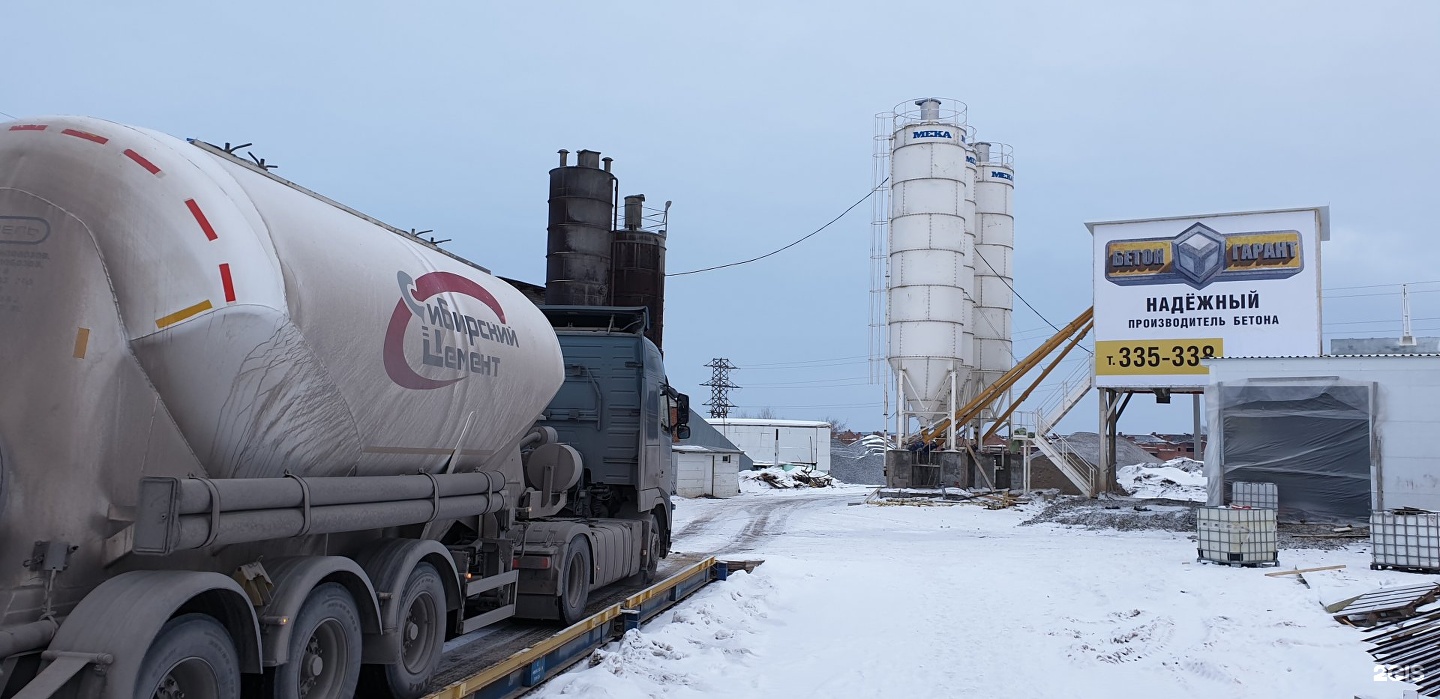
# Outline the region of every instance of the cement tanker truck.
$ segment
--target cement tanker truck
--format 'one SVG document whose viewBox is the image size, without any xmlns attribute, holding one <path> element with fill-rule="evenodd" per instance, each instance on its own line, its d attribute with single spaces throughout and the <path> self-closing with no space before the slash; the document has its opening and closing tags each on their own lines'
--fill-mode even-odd
<svg viewBox="0 0 1440 699">
<path fill-rule="evenodd" d="M 645 336 L 645 308 L 542 307 L 483 268 L 281 178 L 224 148 L 89 118 L 55 117 L 0 123 L 0 697 L 348 699 L 358 692 L 409 698 L 424 694 L 447 638 L 514 616 L 574 621 L 582 616 L 589 590 L 654 568 L 668 550 L 673 475 L 669 442 L 687 433 L 688 399 L 667 385 L 659 351 Z"/>
</svg>

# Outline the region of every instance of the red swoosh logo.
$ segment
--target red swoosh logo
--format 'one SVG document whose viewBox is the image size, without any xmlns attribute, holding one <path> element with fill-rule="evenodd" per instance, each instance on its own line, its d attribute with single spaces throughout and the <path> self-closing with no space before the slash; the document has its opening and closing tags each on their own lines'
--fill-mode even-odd
<svg viewBox="0 0 1440 699">
<path fill-rule="evenodd" d="M 404 337 L 410 321 L 414 316 L 402 298 L 395 307 L 386 332 L 383 349 L 383 363 L 387 374 L 393 382 L 406 389 L 427 390 L 441 388 L 455 383 L 466 377 L 441 380 L 427 378 L 414 371 L 406 360 L 404 354 Z M 502 324 L 506 322 L 504 311 L 492 294 L 471 279 L 449 272 L 431 272 L 415 280 L 415 290 L 411 297 L 421 303 L 438 293 L 451 292 L 463 294 L 479 300 L 493 311 Z"/>
</svg>

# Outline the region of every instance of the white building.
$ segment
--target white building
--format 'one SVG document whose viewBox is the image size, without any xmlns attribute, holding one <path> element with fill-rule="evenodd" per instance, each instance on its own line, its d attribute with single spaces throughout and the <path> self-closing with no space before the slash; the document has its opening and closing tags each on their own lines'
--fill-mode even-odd
<svg viewBox="0 0 1440 699">
<path fill-rule="evenodd" d="M 741 450 L 760 468 L 776 465 L 808 466 L 827 473 L 830 469 L 831 425 L 822 421 L 738 418 L 713 418 L 708 421 Z"/>
<path fill-rule="evenodd" d="M 1210 435 L 1205 454 L 1205 471 L 1209 478 L 1210 504 L 1220 504 L 1228 493 L 1225 481 L 1251 480 L 1277 483 L 1281 508 L 1363 518 L 1369 511 L 1409 507 L 1440 511 L 1440 471 L 1435 458 L 1435 435 L 1440 434 L 1440 354 L 1254 358 L 1226 358 L 1207 361 L 1211 379 L 1205 395 Z"/>
<path fill-rule="evenodd" d="M 681 444 L 673 446 L 676 464 L 676 495 L 683 497 L 698 497 L 709 496 L 723 498 L 732 497 L 739 494 L 739 479 L 738 474 L 741 451 L 716 447 Z"/>
</svg>

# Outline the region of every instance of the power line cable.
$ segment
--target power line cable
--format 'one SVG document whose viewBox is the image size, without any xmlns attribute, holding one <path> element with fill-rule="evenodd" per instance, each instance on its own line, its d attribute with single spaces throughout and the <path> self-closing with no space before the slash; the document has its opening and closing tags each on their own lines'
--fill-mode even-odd
<svg viewBox="0 0 1440 699">
<path fill-rule="evenodd" d="M 1392 297 L 1397 295 L 1397 292 L 1376 292 L 1368 293 L 1333 296 L 1327 296 L 1326 299 L 1335 300 L 1382 296 Z M 1412 295 L 1430 293 L 1440 293 L 1440 288 L 1433 290 L 1415 290 L 1408 292 Z"/>
<path fill-rule="evenodd" d="M 751 369 L 762 367 L 788 367 L 798 365 L 807 365 L 828 362 L 835 362 L 847 360 L 868 360 L 868 355 L 860 355 L 856 356 L 851 356 L 832 358 L 818 358 L 810 360 L 798 360 L 785 362 L 752 364 L 748 364 L 746 368 Z"/>
<path fill-rule="evenodd" d="M 1400 322 L 1400 319 L 1392 319 L 1389 318 L 1380 320 L 1358 321 L 1324 322 L 1324 326 L 1348 325 L 1369 324 L 1392 324 Z M 1430 317 L 1413 318 L 1411 322 L 1416 322 L 1434 320 L 1440 320 L 1440 316 Z"/>
<path fill-rule="evenodd" d="M 867 376 L 863 379 L 838 382 L 805 382 L 783 383 L 747 383 L 746 388 L 767 388 L 788 389 L 823 390 L 871 385 Z"/>
<path fill-rule="evenodd" d="M 764 371 L 791 371 L 799 369 L 809 369 L 855 365 L 870 363 L 868 359 L 860 360 L 818 363 L 802 366 L 791 366 L 753 367 L 747 366 L 745 370 Z"/>
<path fill-rule="evenodd" d="M 834 218 L 814 231 L 778 249 L 760 256 L 746 260 L 693 270 L 666 274 L 667 277 L 681 276 L 722 269 L 752 263 L 772 256 L 791 248 L 821 232 L 842 218 L 858 206 L 871 198 L 888 181 L 888 177 L 873 188 L 863 197 L 855 202 Z"/>
<path fill-rule="evenodd" d="M 981 319 L 994 331 L 997 337 L 1001 337 L 1005 334 L 993 324 L 985 314 L 980 314 Z M 1018 363 L 1019 359 L 1014 355 L 1013 346 L 1014 341 L 1012 332 L 1012 336 L 1008 339 L 1010 344 L 1007 352 L 1014 363 Z M 972 305 L 978 304 L 972 296 L 966 290 L 961 289 L 963 297 L 971 301 Z"/>
<path fill-rule="evenodd" d="M 1322 291 L 1332 291 L 1375 288 L 1394 287 L 1405 285 L 1440 284 L 1440 280 L 1428 280 L 1426 281 L 1419 281 L 1378 284 L 1337 287 L 1330 287 L 1322 289 Z"/>
<path fill-rule="evenodd" d="M 1000 279 L 1014 295 L 1018 298 L 1038 317 L 1053 329 L 1057 334 L 1061 329 L 1042 314 L 1020 294 L 1015 289 L 1008 279 L 999 273 L 977 249 L 976 248 L 975 253 L 993 274 L 995 277 Z M 1094 353 L 1088 348 L 1080 344 L 1080 348 L 1093 356 Z"/>
</svg>

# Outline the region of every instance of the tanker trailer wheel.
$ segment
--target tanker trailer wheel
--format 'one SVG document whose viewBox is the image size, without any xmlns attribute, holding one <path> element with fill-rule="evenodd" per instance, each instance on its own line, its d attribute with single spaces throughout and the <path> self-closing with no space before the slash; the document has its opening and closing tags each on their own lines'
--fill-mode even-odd
<svg viewBox="0 0 1440 699">
<path fill-rule="evenodd" d="M 439 574 L 430 563 L 420 563 L 412 570 L 399 601 L 402 615 L 399 632 L 401 636 L 401 653 L 397 663 L 389 665 L 366 665 L 361 673 L 366 687 L 388 687 L 390 696 L 399 699 L 415 699 L 424 696 L 442 654 L 446 617 L 444 589 Z"/>
<path fill-rule="evenodd" d="M 560 620 L 567 625 L 574 624 L 585 616 L 584 612 L 588 601 L 589 586 L 592 556 L 588 539 L 583 535 L 574 537 L 570 543 L 560 577 L 561 588 L 558 600 Z"/>
<path fill-rule="evenodd" d="M 203 614 L 185 614 L 169 621 L 163 626 L 145 654 L 136 678 L 135 699 L 240 699 L 240 665 L 237 651 L 228 631 L 213 618 Z"/>
<path fill-rule="evenodd" d="M 288 662 L 268 670 L 269 695 L 274 699 L 353 699 L 361 665 L 362 628 L 356 603 L 345 587 L 337 583 L 326 583 L 316 587 L 307 597 L 295 619 L 289 642 Z"/>
</svg>

